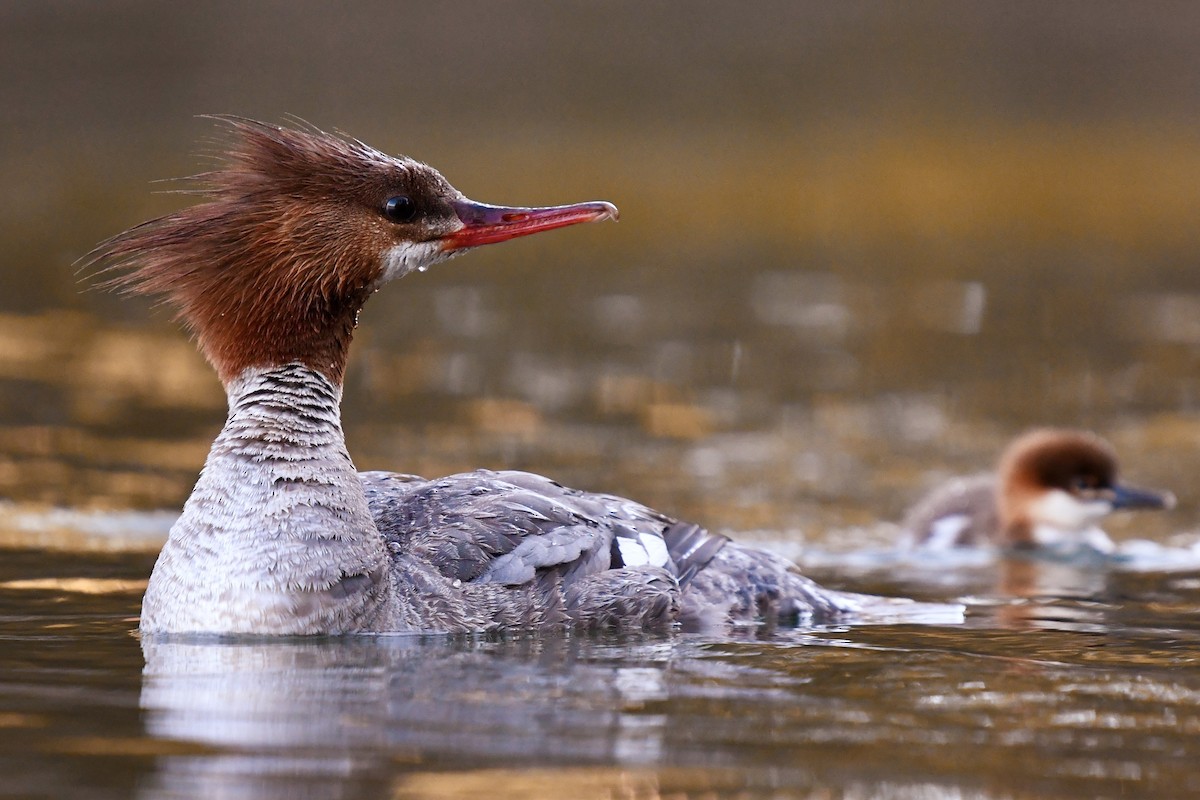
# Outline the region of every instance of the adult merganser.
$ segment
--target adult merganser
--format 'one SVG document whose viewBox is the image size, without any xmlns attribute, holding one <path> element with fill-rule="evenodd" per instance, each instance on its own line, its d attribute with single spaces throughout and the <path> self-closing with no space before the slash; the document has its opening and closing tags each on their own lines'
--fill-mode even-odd
<svg viewBox="0 0 1200 800">
<path fill-rule="evenodd" d="M 617 218 L 617 208 L 601 201 L 549 208 L 505 208 L 471 202 L 432 168 L 405 157 L 393 158 L 346 137 L 225 117 L 235 140 L 219 170 L 199 176 L 207 201 L 132 228 L 96 247 L 89 263 L 117 275 L 109 283 L 130 292 L 159 296 L 176 308 L 226 387 L 230 412 L 194 489 L 156 562 L 143 602 L 140 625 L 144 633 L 338 634 L 351 632 L 480 631 L 548 626 L 664 626 L 679 620 L 697 625 L 780 615 L 812 619 L 838 618 L 868 609 L 903 611 L 903 601 L 825 590 L 803 577 L 783 557 L 739 545 L 629 500 L 572 490 L 537 475 L 484 470 L 432 480 L 391 473 L 357 473 L 347 452 L 340 420 L 341 379 L 361 306 L 384 283 L 435 264 L 469 248 L 579 223 Z"/>
<path fill-rule="evenodd" d="M 1175 502 L 1172 493 L 1131 487 L 1119 484 L 1116 453 L 1109 443 L 1089 431 L 1059 429 L 1038 429 L 1020 436 L 1007 448 L 1000 459 L 997 473 L 956 479 L 934 490 L 910 510 L 901 526 L 917 546 L 934 549 L 987 545 L 1015 548 L 1058 546 L 1087 546 L 1106 554 L 1112 552 L 1115 545 L 1097 525 L 1102 518 L 1118 509 L 1172 508 Z"/>
</svg>

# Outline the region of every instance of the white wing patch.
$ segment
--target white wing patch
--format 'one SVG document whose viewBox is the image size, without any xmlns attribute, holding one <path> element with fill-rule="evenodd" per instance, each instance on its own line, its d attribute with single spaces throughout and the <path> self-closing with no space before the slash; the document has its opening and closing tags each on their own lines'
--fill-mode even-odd
<svg viewBox="0 0 1200 800">
<path fill-rule="evenodd" d="M 965 514 L 953 514 L 936 519 L 930 526 L 929 534 L 921 546 L 929 549 L 944 550 L 954 548 L 958 543 L 960 535 L 965 531 L 970 522 L 970 517 Z"/>
<path fill-rule="evenodd" d="M 664 566 L 669 560 L 669 555 L 666 544 L 662 537 L 654 534 L 639 534 L 637 538 L 617 537 L 616 541 L 622 562 L 627 566 Z"/>
<path fill-rule="evenodd" d="M 670 559 L 665 540 L 660 536 L 652 534 L 641 534 L 639 538 L 647 553 L 650 564 L 654 566 L 664 566 Z"/>
</svg>

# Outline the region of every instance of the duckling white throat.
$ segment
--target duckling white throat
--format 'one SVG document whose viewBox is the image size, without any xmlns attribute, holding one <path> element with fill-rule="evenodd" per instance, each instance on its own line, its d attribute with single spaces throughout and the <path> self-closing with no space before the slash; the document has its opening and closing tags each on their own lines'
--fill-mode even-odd
<svg viewBox="0 0 1200 800">
<path fill-rule="evenodd" d="M 1116 547 L 1099 526 L 1099 522 L 1115 509 L 1109 500 L 1099 499 L 1083 500 L 1061 489 L 1048 490 L 1029 505 L 1029 516 L 1033 523 L 1031 531 L 1035 544 L 1042 546 L 1069 544 L 1084 544 L 1103 552 L 1110 552 Z"/>
<path fill-rule="evenodd" d="M 1061 489 L 1047 491 L 1029 504 L 1029 517 L 1035 524 L 1057 528 L 1066 531 L 1081 531 L 1094 526 L 1103 518 L 1113 511 L 1113 505 L 1110 501 L 1100 498 L 1088 500 L 1081 499 Z"/>
</svg>

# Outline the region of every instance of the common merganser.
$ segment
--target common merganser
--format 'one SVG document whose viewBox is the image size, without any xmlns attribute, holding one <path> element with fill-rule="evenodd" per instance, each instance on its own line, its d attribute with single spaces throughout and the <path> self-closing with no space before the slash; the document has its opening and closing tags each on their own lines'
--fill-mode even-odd
<svg viewBox="0 0 1200 800">
<path fill-rule="evenodd" d="M 191 494 L 156 563 L 143 600 L 140 627 L 144 633 L 291 634 L 422 631 L 467 632 L 559 626 L 661 627 L 678 621 L 695 625 L 778 616 L 821 620 L 924 605 L 822 589 L 779 555 L 743 546 L 624 498 L 573 490 L 534 474 L 481 470 L 430 481 L 404 474 L 357 472 L 347 452 L 340 420 L 343 373 L 360 308 L 381 285 L 478 246 L 584 222 L 617 219 L 617 208 L 603 201 L 547 208 L 502 208 L 469 201 L 432 168 L 407 157 L 391 157 L 348 137 L 222 116 L 235 138 L 219 169 L 197 177 L 207 201 L 134 227 L 97 246 L 89 261 L 126 292 L 158 296 L 175 307 L 226 387 L 230 412 Z"/>
<path fill-rule="evenodd" d="M 1062 429 L 1037 429 L 1018 437 L 1003 453 L 996 473 L 955 479 L 934 490 L 910 510 L 901 526 L 916 546 L 933 549 L 988 545 L 1013 548 L 1086 546 L 1106 554 L 1114 551 L 1114 543 L 1097 524 L 1112 511 L 1123 509 L 1170 509 L 1176 501 L 1170 492 L 1135 488 L 1119 483 L 1116 452 L 1108 442 L 1089 431 Z"/>
</svg>

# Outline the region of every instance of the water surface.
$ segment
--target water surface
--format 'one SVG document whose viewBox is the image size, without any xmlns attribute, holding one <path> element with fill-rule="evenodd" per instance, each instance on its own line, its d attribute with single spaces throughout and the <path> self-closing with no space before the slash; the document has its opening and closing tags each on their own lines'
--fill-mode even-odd
<svg viewBox="0 0 1200 800">
<path fill-rule="evenodd" d="M 141 641 L 132 633 L 148 554 L 58 556 L 49 565 L 42 550 L 9 550 L 0 571 L 0 735 L 8 796 L 166 797 L 195 796 L 279 797 L 662 796 L 1021 797 L 1183 797 L 1200 788 L 1191 757 L 1200 727 L 1200 679 L 1194 666 L 1200 635 L 1200 573 L 1149 576 L 1140 573 L 1090 574 L 1101 588 L 1093 596 L 1022 598 L 977 584 L 967 625 L 907 625 L 740 631 L 716 638 L 696 635 L 458 638 L 408 636 L 286 640 L 152 639 Z M 854 584 L 885 591 L 901 588 L 902 580 Z"/>
</svg>

